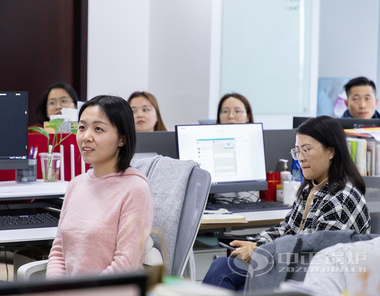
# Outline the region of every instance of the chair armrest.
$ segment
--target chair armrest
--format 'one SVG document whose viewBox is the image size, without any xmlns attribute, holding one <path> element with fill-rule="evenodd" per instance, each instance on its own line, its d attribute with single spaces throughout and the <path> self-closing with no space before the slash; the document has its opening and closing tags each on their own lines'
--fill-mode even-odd
<svg viewBox="0 0 380 296">
<path fill-rule="evenodd" d="M 19 267 L 17 271 L 17 280 L 22 281 L 27 281 L 30 279 L 31 275 L 37 272 L 43 271 L 46 270 L 47 266 L 48 260 L 37 260 L 39 261 L 35 261 L 28 263 L 27 263 Z"/>
<path fill-rule="evenodd" d="M 151 266 L 160 265 L 164 264 L 163 263 L 163 259 L 161 254 L 159 250 L 158 249 L 154 247 L 154 242 L 150 235 L 149 237 L 145 247 L 144 253 L 143 264 Z"/>
</svg>

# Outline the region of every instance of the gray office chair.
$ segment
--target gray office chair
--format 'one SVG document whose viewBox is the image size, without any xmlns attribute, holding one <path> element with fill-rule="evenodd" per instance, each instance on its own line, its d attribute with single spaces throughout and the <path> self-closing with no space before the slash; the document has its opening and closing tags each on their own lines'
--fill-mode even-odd
<svg viewBox="0 0 380 296">
<path fill-rule="evenodd" d="M 183 274 L 190 255 L 199 229 L 200 223 L 207 202 L 211 181 L 211 175 L 206 171 L 195 166 L 191 173 L 187 187 L 181 216 L 178 228 L 178 232 L 176 245 L 174 253 L 172 274 L 178 276 L 182 276 Z"/>
<path fill-rule="evenodd" d="M 380 234 L 380 188 L 378 188 L 378 182 L 379 178 L 377 177 L 365 177 L 364 179 L 366 186 L 366 192 L 365 196 L 371 219 L 371 233 L 374 234 Z"/>
<path fill-rule="evenodd" d="M 159 232 L 160 236 L 152 235 L 156 248 L 159 249 L 163 256 L 166 269 L 166 274 L 180 276 L 188 276 L 195 280 L 195 265 L 192 250 L 199 228 L 202 216 L 208 197 L 211 180 L 210 174 L 206 171 L 199 168 L 197 163 L 190 160 L 186 161 L 159 156 L 149 159 L 137 159 L 132 162 L 132 166 L 136 167 L 147 176 L 151 186 L 154 204 L 154 212 L 153 229 Z"/>
<path fill-rule="evenodd" d="M 371 220 L 371 233 L 374 234 L 379 234 L 380 236 L 380 212 L 372 212 L 371 214 L 370 212 Z"/>
<path fill-rule="evenodd" d="M 160 236 L 151 235 L 154 241 L 154 245 L 163 255 L 166 268 L 166 273 L 170 275 L 181 276 L 185 275 L 195 279 L 195 265 L 192 250 L 199 228 L 202 216 L 208 197 L 211 181 L 211 175 L 206 171 L 199 168 L 195 162 L 191 161 L 183 161 L 160 156 L 149 159 L 137 159 L 131 164 L 143 172 L 147 177 L 150 182 L 153 196 L 155 218 L 153 222 L 153 229 L 159 232 Z M 43 260 L 24 264 L 18 270 L 17 275 L 17 279 L 22 281 L 29 280 L 36 273 L 42 274 L 45 270 L 47 265 L 47 260 Z M 174 211 L 179 208 L 179 213 Z M 180 195 L 183 190 L 183 196 Z M 165 174 L 162 173 L 167 170 Z M 158 219 L 161 217 L 165 219 Z"/>
</svg>

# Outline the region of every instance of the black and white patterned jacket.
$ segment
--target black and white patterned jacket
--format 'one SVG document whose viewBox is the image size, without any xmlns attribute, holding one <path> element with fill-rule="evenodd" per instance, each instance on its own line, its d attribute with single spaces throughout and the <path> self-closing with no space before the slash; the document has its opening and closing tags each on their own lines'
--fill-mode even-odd
<svg viewBox="0 0 380 296">
<path fill-rule="evenodd" d="M 305 221 L 305 224 L 301 232 L 299 232 L 303 214 L 309 190 L 308 186 L 305 187 L 300 198 L 293 203 L 292 208 L 283 221 L 278 225 L 261 232 L 252 238 L 252 241 L 260 245 L 274 240 L 285 235 L 294 235 L 300 233 L 305 234 L 312 233 L 316 231 L 327 230 L 343 230 L 352 229 L 361 234 L 368 234 L 370 231 L 370 218 L 369 213 L 364 196 L 357 188 L 353 187 L 351 182 L 347 181 L 345 188 L 332 195 L 328 192 L 328 183 L 315 193 L 316 196 L 310 205 L 310 209 Z"/>
</svg>

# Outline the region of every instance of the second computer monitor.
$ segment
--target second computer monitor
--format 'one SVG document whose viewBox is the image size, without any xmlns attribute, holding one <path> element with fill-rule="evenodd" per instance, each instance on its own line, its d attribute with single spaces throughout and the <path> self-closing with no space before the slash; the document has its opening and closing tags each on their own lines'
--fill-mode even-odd
<svg viewBox="0 0 380 296">
<path fill-rule="evenodd" d="M 264 143 L 263 134 L 263 127 L 261 123 L 248 124 L 222 124 L 200 125 L 180 125 L 176 126 L 176 136 L 179 159 L 184 160 L 193 160 L 199 163 L 200 167 L 210 172 L 212 180 L 211 193 L 267 190 Z"/>
<path fill-rule="evenodd" d="M 362 119 L 364 118 L 334 118 L 343 128 L 344 129 L 357 129 L 365 127 L 379 127 L 380 125 L 380 118 Z M 297 128 L 310 117 L 293 117 L 293 128 Z"/>
<path fill-rule="evenodd" d="M 0 91 L 0 137 L 1 141 L 0 148 L 0 170 L 25 169 L 28 167 L 28 93 L 24 91 Z"/>
</svg>

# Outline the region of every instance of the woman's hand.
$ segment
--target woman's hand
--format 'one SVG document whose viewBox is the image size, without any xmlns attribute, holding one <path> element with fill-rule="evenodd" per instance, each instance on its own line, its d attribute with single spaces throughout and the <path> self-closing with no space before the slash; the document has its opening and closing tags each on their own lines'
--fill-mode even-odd
<svg viewBox="0 0 380 296">
<path fill-rule="evenodd" d="M 256 249 L 257 245 L 255 242 L 243 241 L 235 240 L 231 242 L 230 245 L 236 247 L 236 250 L 231 253 L 231 256 L 234 257 L 238 257 L 245 261 L 245 262 L 250 263 L 251 257 L 254 250 Z"/>
</svg>

